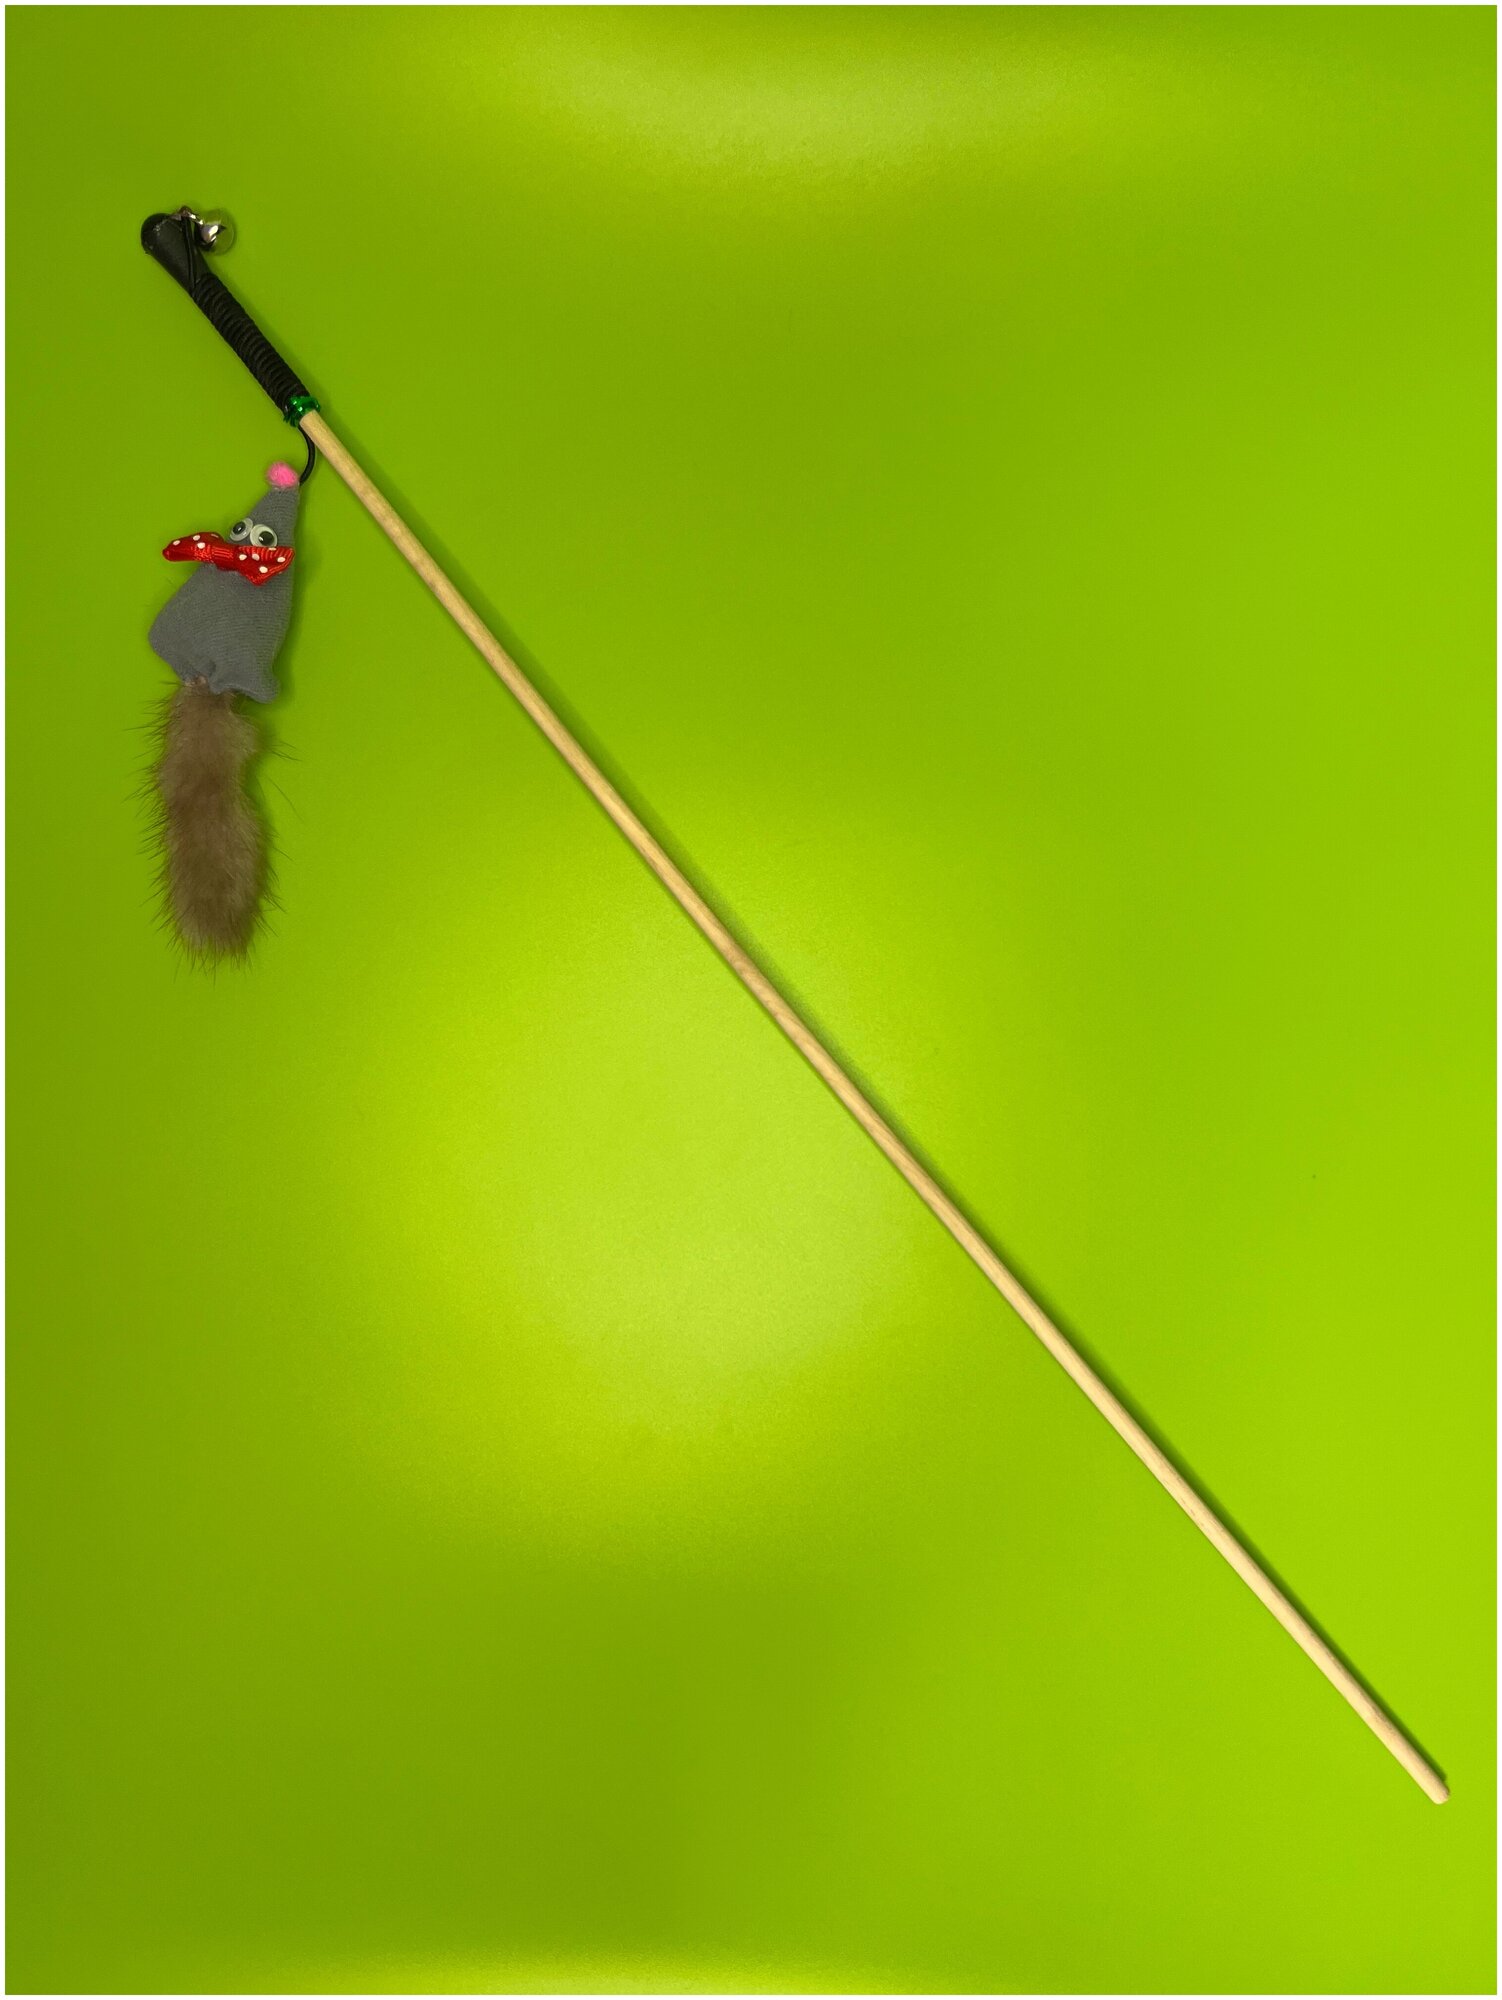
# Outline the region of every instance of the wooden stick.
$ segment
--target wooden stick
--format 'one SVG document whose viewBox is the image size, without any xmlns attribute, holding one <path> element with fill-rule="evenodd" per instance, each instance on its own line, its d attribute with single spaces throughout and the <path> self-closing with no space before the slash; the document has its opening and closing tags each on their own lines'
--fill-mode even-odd
<svg viewBox="0 0 1502 2000">
<path fill-rule="evenodd" d="M 316 411 L 303 417 L 301 427 L 680 907 L 904 1179 L 1138 1458 L 1429 1797 L 1440 1804 L 1450 1796 L 1443 1780 L 1127 1410 L 863 1094 L 636 815 L 337 438 Z"/>
</svg>

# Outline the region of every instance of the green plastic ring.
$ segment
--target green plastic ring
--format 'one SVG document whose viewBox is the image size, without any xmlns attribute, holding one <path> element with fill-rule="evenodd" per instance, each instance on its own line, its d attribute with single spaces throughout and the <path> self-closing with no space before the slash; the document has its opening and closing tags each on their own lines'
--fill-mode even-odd
<svg viewBox="0 0 1502 2000">
<path fill-rule="evenodd" d="M 284 412 L 285 419 L 290 425 L 299 426 L 304 415 L 322 409 L 318 399 L 310 394 L 304 393 L 291 397 Z"/>
</svg>

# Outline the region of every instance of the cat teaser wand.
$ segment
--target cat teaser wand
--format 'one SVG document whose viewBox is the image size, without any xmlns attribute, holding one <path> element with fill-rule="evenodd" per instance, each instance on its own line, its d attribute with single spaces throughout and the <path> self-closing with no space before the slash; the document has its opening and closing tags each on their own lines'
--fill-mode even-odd
<svg viewBox="0 0 1502 2000">
<path fill-rule="evenodd" d="M 333 433 L 314 398 L 204 262 L 203 249 L 213 247 L 214 224 L 185 211 L 151 216 L 142 228 L 143 246 L 186 290 L 283 413 L 308 441 L 326 459 L 700 932 L 919 1197 L 1153 1476 L 1429 1797 L 1442 1804 L 1449 1791 L 1439 1774 L 1111 1391 L 852 1080 L 638 817 Z M 194 554 L 206 581 L 223 582 L 231 591 L 254 592 L 237 572 L 260 557 L 234 551 L 217 558 L 230 571 L 209 576 L 204 566 L 216 559 Z M 285 594 L 293 579 L 285 574 L 262 587 Z M 185 690 L 193 684 L 175 664 Z M 274 483 L 286 468 L 273 468 Z"/>
</svg>

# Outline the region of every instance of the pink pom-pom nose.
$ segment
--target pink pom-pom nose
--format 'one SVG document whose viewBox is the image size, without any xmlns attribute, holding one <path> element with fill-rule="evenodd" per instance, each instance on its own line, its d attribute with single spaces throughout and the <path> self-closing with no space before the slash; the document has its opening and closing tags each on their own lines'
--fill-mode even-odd
<svg viewBox="0 0 1502 2000">
<path fill-rule="evenodd" d="M 267 468 L 266 475 L 269 484 L 281 488 L 289 488 L 298 484 L 299 476 L 293 468 L 284 462 L 274 462 Z"/>
</svg>

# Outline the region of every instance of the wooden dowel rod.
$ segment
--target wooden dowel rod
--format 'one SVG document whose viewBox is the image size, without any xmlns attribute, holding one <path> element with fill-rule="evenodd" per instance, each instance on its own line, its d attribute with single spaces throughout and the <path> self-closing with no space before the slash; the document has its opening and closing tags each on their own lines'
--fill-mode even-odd
<svg viewBox="0 0 1502 2000">
<path fill-rule="evenodd" d="M 873 1106 L 633 811 L 330 429 L 320 413 L 304 416 L 303 430 L 689 918 L 929 1209 L 1139 1459 L 1429 1797 L 1440 1804 L 1450 1796 L 1443 1780 L 1127 1410 Z"/>
</svg>

